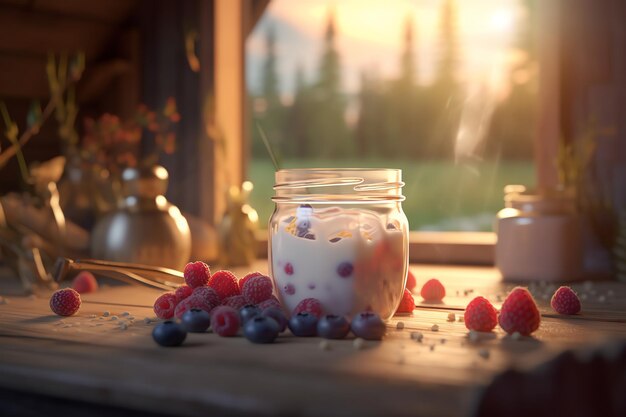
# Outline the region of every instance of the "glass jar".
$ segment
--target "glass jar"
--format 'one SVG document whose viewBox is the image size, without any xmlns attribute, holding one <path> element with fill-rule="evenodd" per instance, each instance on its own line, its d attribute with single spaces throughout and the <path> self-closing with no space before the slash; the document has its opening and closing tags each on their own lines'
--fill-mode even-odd
<svg viewBox="0 0 626 417">
<path fill-rule="evenodd" d="M 408 270 L 408 222 L 400 204 L 404 200 L 400 169 L 287 169 L 277 171 L 274 200 L 276 207 L 269 224 L 269 268 L 282 304 L 291 312 L 302 299 L 313 298 L 320 300 L 325 314 L 350 315 L 369 309 L 386 319 L 393 315 L 402 297 Z"/>
</svg>

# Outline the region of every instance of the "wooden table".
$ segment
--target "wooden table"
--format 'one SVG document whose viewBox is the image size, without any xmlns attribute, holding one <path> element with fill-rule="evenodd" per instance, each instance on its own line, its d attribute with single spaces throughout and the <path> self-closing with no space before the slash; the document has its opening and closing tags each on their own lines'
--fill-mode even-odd
<svg viewBox="0 0 626 417">
<path fill-rule="evenodd" d="M 18 395 L 44 395 L 36 398 L 59 398 L 149 413 L 185 416 L 229 415 L 360 416 L 458 416 L 471 414 L 483 390 L 496 375 L 509 368 L 529 369 L 566 349 L 602 343 L 610 339 L 626 340 L 626 285 L 614 282 L 583 283 L 573 285 L 583 298 L 583 314 L 571 317 L 557 316 L 549 307 L 549 297 L 556 287 L 552 285 L 532 285 L 531 289 L 537 298 L 543 317 L 540 329 L 531 337 L 514 340 L 498 329 L 474 342 L 469 341 L 467 329 L 458 319 L 469 300 L 478 295 L 487 296 L 498 308 L 511 285 L 503 284 L 494 268 L 413 265 L 411 269 L 418 279 L 418 288 L 427 278 L 437 277 L 445 284 L 448 294 L 443 305 L 419 304 L 413 315 L 393 318 L 389 323 L 387 336 L 383 342 L 367 342 L 362 349 L 355 349 L 352 339 L 326 342 L 318 338 L 300 338 L 284 335 L 274 345 L 253 345 L 242 337 L 221 338 L 213 334 L 190 334 L 181 348 L 161 348 L 152 341 L 150 333 L 154 325 L 151 305 L 159 292 L 142 286 L 107 286 L 92 294 L 84 295 L 82 309 L 74 317 L 62 318 L 50 313 L 47 295 L 36 297 L 4 296 L 0 309 L 0 387 Z M 422 342 L 411 339 L 411 332 L 423 333 Z M 399 322 L 405 324 L 402 330 L 396 329 Z M 440 327 L 438 331 L 431 330 L 434 323 Z M 449 313 L 455 314 L 455 321 L 450 321 Z"/>
</svg>

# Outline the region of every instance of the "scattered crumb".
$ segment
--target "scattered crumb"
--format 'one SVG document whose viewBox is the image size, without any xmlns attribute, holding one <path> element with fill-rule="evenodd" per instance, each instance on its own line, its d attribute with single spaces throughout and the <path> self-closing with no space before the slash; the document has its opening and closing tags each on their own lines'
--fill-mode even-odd
<svg viewBox="0 0 626 417">
<path fill-rule="evenodd" d="M 108 311 L 104 311 L 102 315 L 104 317 L 108 317 L 110 314 L 110 312 Z"/>
<path fill-rule="evenodd" d="M 439 326 L 437 324 L 434 324 L 431 326 L 431 330 L 435 332 L 439 331 Z"/>
<path fill-rule="evenodd" d="M 478 351 L 478 353 L 482 358 L 487 359 L 490 357 L 490 351 L 484 348 Z"/>
<path fill-rule="evenodd" d="M 129 316 L 130 314 L 129 312 L 125 311 L 126 312 L 122 312 L 121 315 L 122 316 Z"/>
<path fill-rule="evenodd" d="M 128 329 L 128 327 L 127 323 L 123 322 L 120 322 L 119 328 L 122 330 L 124 330 Z"/>
<path fill-rule="evenodd" d="M 396 329 L 399 330 L 403 330 L 405 326 L 404 323 L 405 322 L 399 321 L 396 325 Z"/>
<path fill-rule="evenodd" d="M 464 322 L 464 315 L 459 315 L 458 320 L 458 322 Z"/>
<path fill-rule="evenodd" d="M 418 331 L 415 331 L 410 334 L 411 339 L 415 340 L 418 342 L 422 342 L 423 338 L 423 334 L 422 333 Z"/>
<path fill-rule="evenodd" d="M 87 316 L 89 317 L 87 318 L 94 319 L 97 317 L 95 314 L 91 314 Z"/>
<path fill-rule="evenodd" d="M 448 312 L 447 320 L 450 322 L 454 322 L 456 319 L 456 317 L 454 313 L 450 312 L 449 314 Z"/>
<path fill-rule="evenodd" d="M 118 320 L 118 317 L 116 316 L 111 316 L 110 319 L 111 320 L 113 321 Z"/>
<path fill-rule="evenodd" d="M 128 320 L 132 321 L 136 319 L 135 318 L 134 316 L 128 316 Z"/>
<path fill-rule="evenodd" d="M 468 334 L 468 339 L 473 343 L 477 342 L 480 338 L 480 336 L 478 332 L 473 330 L 470 330 Z"/>
<path fill-rule="evenodd" d="M 603 303 L 606 301 L 606 297 L 604 295 L 600 295 L 598 298 L 598 302 Z"/>
<path fill-rule="evenodd" d="M 433 351 L 435 350 L 435 346 L 437 345 L 433 344 L 431 344 L 429 349 L 431 350 L 429 351 Z"/>
<path fill-rule="evenodd" d="M 512 339 L 518 341 L 516 340 L 520 340 L 522 337 L 522 336 L 519 332 L 514 332 L 511 336 Z"/>
<path fill-rule="evenodd" d="M 143 321 L 144 321 L 145 324 L 150 324 L 152 322 L 151 318 L 147 317 L 145 317 Z"/>
<path fill-rule="evenodd" d="M 352 345 L 353 343 L 353 348 L 357 350 L 360 350 L 364 348 L 365 340 L 361 338 L 358 337 L 354 339 Z"/>
</svg>

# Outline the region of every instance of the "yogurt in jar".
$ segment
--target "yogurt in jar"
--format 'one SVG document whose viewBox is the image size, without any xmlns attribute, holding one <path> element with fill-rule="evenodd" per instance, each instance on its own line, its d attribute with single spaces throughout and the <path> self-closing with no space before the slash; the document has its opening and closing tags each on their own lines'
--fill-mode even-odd
<svg viewBox="0 0 626 417">
<path fill-rule="evenodd" d="M 392 316 L 402 296 L 408 267 L 406 252 L 407 244 L 402 223 L 373 210 L 362 208 L 349 208 L 331 207 L 322 209 L 314 208 L 309 205 L 301 205 L 291 215 L 280 218 L 271 226 L 271 270 L 279 297 L 288 312 L 292 311 L 302 299 L 314 298 L 320 301 L 325 314 L 350 315 L 368 309 L 376 312 L 386 319 Z"/>
</svg>

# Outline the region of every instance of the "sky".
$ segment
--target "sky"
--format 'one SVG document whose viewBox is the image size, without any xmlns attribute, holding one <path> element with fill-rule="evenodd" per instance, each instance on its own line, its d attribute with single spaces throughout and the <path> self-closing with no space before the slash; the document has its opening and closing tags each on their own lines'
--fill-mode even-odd
<svg viewBox="0 0 626 417">
<path fill-rule="evenodd" d="M 293 94 L 296 69 L 301 66 L 308 82 L 312 82 L 318 66 L 323 44 L 323 38 L 329 13 L 334 13 L 337 31 L 336 40 L 341 59 L 343 89 L 349 95 L 358 92 L 360 75 L 364 71 L 379 74 L 383 79 L 397 76 L 403 44 L 403 36 L 407 19 L 411 18 L 413 22 L 415 66 L 417 82 L 425 86 L 433 79 L 437 58 L 440 12 L 444 0 L 272 0 L 246 43 L 246 81 L 251 94 L 260 91 L 262 73 L 261 69 L 266 53 L 265 38 L 268 28 L 273 27 L 276 33 L 276 45 L 281 94 L 287 103 Z M 517 0 L 456 0 L 457 34 L 460 58 L 459 79 L 471 90 L 505 91 L 504 78 L 508 67 L 517 57 L 511 53 L 510 46 L 515 39 L 517 27 L 524 22 L 524 11 Z"/>
</svg>

